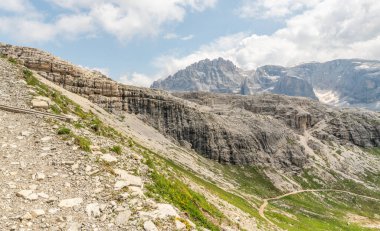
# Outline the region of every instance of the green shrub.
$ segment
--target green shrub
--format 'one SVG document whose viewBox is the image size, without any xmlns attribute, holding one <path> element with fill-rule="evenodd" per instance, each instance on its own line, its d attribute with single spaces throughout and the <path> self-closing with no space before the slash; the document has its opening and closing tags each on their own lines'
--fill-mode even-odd
<svg viewBox="0 0 380 231">
<path fill-rule="evenodd" d="M 18 63 L 17 60 L 11 57 L 9 59 L 8 57 L 8 61 L 11 63 L 16 64 Z"/>
<path fill-rule="evenodd" d="M 54 112 L 53 113 L 57 114 L 61 114 L 61 109 L 56 105 L 52 105 L 51 107 L 50 105 L 50 109 Z"/>
<path fill-rule="evenodd" d="M 84 112 L 82 108 L 78 105 L 77 104 L 74 110 L 74 113 L 82 119 L 87 119 L 89 115 L 87 114 L 89 113 Z"/>
<path fill-rule="evenodd" d="M 75 128 L 79 129 L 84 127 L 80 122 L 76 122 L 73 124 Z"/>
<path fill-rule="evenodd" d="M 32 72 L 30 70 L 26 69 L 23 71 L 24 77 L 28 85 L 30 85 L 34 86 L 38 85 L 39 81 L 34 77 Z"/>
<path fill-rule="evenodd" d="M 90 145 L 91 147 L 91 142 L 88 138 L 79 136 L 75 136 L 74 139 L 75 137 L 75 143 L 83 150 L 87 152 L 90 152 L 91 150 Z"/>
<path fill-rule="evenodd" d="M 94 118 L 91 122 L 91 127 L 94 131 L 98 133 L 98 131 L 99 133 L 102 127 L 102 123 L 98 118 Z"/>
<path fill-rule="evenodd" d="M 131 139 L 128 140 L 128 145 L 129 147 L 133 147 L 134 145 L 134 141 Z"/>
<path fill-rule="evenodd" d="M 71 130 L 70 129 L 65 127 L 60 127 L 62 128 L 59 128 L 57 133 L 59 134 L 57 135 L 67 135 L 71 133 Z"/>
<path fill-rule="evenodd" d="M 297 142 L 293 139 L 287 137 L 286 139 L 288 144 L 292 145 L 296 145 Z"/>
<path fill-rule="evenodd" d="M 121 146 L 116 145 L 112 147 L 111 146 L 110 150 L 120 155 L 122 153 L 122 149 Z"/>
</svg>

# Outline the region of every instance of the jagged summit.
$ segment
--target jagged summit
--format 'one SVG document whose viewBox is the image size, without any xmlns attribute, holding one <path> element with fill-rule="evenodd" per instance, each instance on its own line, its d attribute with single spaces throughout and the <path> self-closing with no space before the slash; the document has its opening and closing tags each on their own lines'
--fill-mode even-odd
<svg viewBox="0 0 380 231">
<path fill-rule="evenodd" d="M 236 69 L 237 68 L 235 64 L 231 61 L 226 59 L 223 59 L 222 57 L 218 57 L 220 58 L 210 60 L 210 59 L 207 58 L 203 60 L 201 60 L 197 62 L 190 65 L 189 67 L 194 67 L 196 68 L 208 66 L 219 67 L 223 67 L 221 66 L 227 67 L 232 69 Z"/>
<path fill-rule="evenodd" d="M 240 86 L 244 78 L 244 74 L 242 70 L 235 65 L 231 61 L 221 58 L 212 60 L 208 59 L 202 60 L 187 67 L 168 77 L 167 79 L 155 81 L 151 87 L 161 89 L 180 92 L 183 91 L 201 91 L 208 92 L 231 93 L 238 93 L 240 90 Z"/>
</svg>

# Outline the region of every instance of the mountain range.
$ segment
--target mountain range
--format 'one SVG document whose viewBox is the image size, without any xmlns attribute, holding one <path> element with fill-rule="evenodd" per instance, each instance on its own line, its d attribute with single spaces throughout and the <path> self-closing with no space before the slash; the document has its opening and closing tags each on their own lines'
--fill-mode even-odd
<svg viewBox="0 0 380 231">
<path fill-rule="evenodd" d="M 294 92 L 305 91 L 316 92 L 311 84 L 302 77 L 294 77 L 289 69 L 273 66 L 258 68 L 261 78 L 249 78 L 253 73 L 239 69 L 232 62 L 221 59 L 199 63 L 181 72 L 197 74 L 196 83 L 193 92 L 174 92 L 131 86 L 119 83 L 99 72 L 86 69 L 41 50 L 0 43 L 0 152 L 2 158 L 0 179 L 4 186 L 0 194 L 1 219 L 0 230 L 15 230 L 19 229 L 44 230 L 56 227 L 67 230 L 91 230 L 188 231 L 203 230 L 220 231 L 287 230 L 292 231 L 307 230 L 376 230 L 380 229 L 380 113 L 358 108 L 339 108 L 321 103 L 310 95 L 306 97 L 297 97 L 271 93 L 295 85 Z M 329 76 L 340 71 L 335 68 L 324 75 Z M 201 89 L 213 92 L 196 92 Z M 196 72 L 197 67 L 205 72 Z"/>
<path fill-rule="evenodd" d="M 156 81 L 150 87 L 175 92 L 198 92 L 231 93 L 235 94 L 248 95 L 262 93 L 269 93 L 307 97 L 330 105 L 348 107 L 361 107 L 376 111 L 380 110 L 380 61 L 373 60 L 351 59 L 338 59 L 322 63 L 316 62 L 306 63 L 291 67 L 287 67 L 272 65 L 267 65 L 259 67 L 255 70 L 244 70 L 238 67 L 230 61 L 222 58 L 212 60 L 206 59 L 193 64 L 164 79 Z"/>
</svg>

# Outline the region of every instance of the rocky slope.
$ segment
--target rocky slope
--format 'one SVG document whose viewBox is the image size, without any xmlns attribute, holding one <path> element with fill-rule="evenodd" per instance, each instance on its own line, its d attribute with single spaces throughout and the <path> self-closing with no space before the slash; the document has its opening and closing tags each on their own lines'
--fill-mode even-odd
<svg viewBox="0 0 380 231">
<path fill-rule="evenodd" d="M 209 82 L 213 78 L 206 70 L 205 63 L 211 67 L 210 63 L 218 64 L 220 62 L 206 60 L 192 65 L 185 69 L 190 71 L 180 71 L 172 76 L 154 83 L 151 88 L 164 89 L 170 91 L 194 91 L 217 92 L 225 92 L 226 88 L 236 89 L 236 85 L 241 85 L 241 89 L 240 94 L 244 95 L 257 93 L 268 92 L 292 96 L 301 96 L 313 99 L 318 99 L 322 102 L 332 105 L 339 106 L 356 106 L 376 110 L 380 110 L 380 62 L 371 60 L 349 59 L 340 59 L 322 63 L 307 63 L 292 67 L 285 67 L 269 65 L 260 67 L 255 70 L 246 72 L 239 70 L 236 74 L 241 76 L 227 82 L 219 89 L 219 85 Z M 202 88 L 193 87 L 202 84 Z M 203 76 L 202 80 L 197 76 Z M 200 63 L 204 64 L 199 68 Z M 239 93 L 236 90 L 231 92 Z"/>
<path fill-rule="evenodd" d="M 92 128 L 85 126 L 85 121 L 74 115 L 75 124 L 51 118 L 45 118 L 39 115 L 16 113 L 0 110 L 0 155 L 2 159 L 0 166 L 1 171 L 0 178 L 2 189 L 0 193 L 0 230 L 146 230 L 157 230 L 154 221 L 161 230 L 176 230 L 187 225 L 173 219 L 180 218 L 179 210 L 169 204 L 157 203 L 151 198 L 144 196 L 144 185 L 148 180 L 148 174 L 149 169 L 143 162 L 143 155 L 122 144 L 116 139 L 96 134 Z M 32 85 L 27 85 L 22 70 L 4 59 L 0 59 L 0 92 L 1 104 L 21 108 L 29 108 L 42 89 Z M 119 154 L 108 148 L 121 144 Z M 53 105 L 59 101 L 48 100 Z M 82 111 L 82 116 L 89 115 Z M 90 143 L 85 146 L 85 140 Z"/>
</svg>

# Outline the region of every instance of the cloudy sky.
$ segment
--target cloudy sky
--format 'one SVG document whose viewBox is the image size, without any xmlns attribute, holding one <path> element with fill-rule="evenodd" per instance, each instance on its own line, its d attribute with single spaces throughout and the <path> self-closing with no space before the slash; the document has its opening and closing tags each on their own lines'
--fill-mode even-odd
<svg viewBox="0 0 380 231">
<path fill-rule="evenodd" d="M 0 0 L 0 42 L 41 48 L 71 62 L 86 67 L 100 70 L 116 80 L 133 85 L 148 86 L 156 79 L 165 77 L 186 66 L 201 59 L 223 57 L 231 60 L 244 69 L 253 69 L 260 65 L 273 64 L 289 66 L 311 61 L 325 61 L 337 58 L 353 58 L 380 59 L 380 0 L 375 0 Z"/>
</svg>

